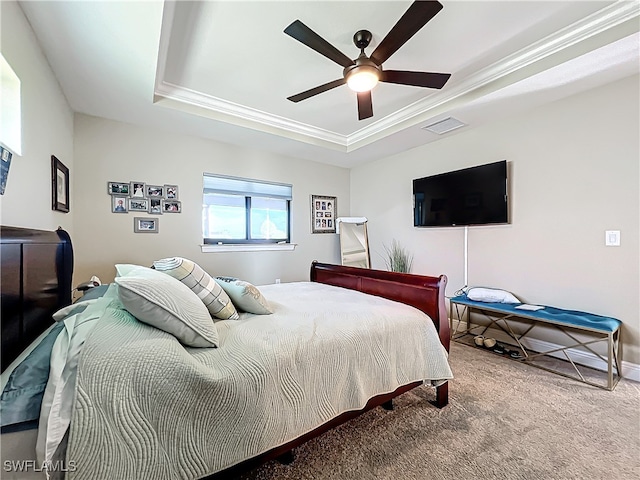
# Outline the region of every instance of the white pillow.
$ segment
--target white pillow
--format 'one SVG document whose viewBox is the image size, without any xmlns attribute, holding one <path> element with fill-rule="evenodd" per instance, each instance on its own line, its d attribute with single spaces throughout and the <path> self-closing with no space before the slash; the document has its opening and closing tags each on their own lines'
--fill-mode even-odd
<svg viewBox="0 0 640 480">
<path fill-rule="evenodd" d="M 467 290 L 467 297 L 471 300 L 483 302 L 502 303 L 522 303 L 514 295 L 509 292 L 504 290 L 487 288 L 477 287 L 473 287 Z"/>
<path fill-rule="evenodd" d="M 226 277 L 217 277 L 215 279 L 229 296 L 237 308 L 246 312 L 263 315 L 273 313 L 266 299 L 258 289 L 250 283 L 236 278 Z"/>
<path fill-rule="evenodd" d="M 197 296 L 184 284 L 168 275 L 146 267 L 131 265 L 115 265 L 119 275 L 115 278 L 115 282 L 118 286 L 118 293 L 120 300 L 126 309 L 139 320 L 173 335 L 183 344 L 195 347 L 216 347 L 218 343 L 218 332 L 206 308 Z"/>
<path fill-rule="evenodd" d="M 194 292 L 206 307 L 212 316 L 218 318 L 235 320 L 239 318 L 238 314 L 234 305 L 228 295 L 214 279 L 196 263 L 190 260 L 178 257 L 173 257 L 155 261 L 153 265 L 156 270 L 167 274 L 181 282 Z"/>
</svg>

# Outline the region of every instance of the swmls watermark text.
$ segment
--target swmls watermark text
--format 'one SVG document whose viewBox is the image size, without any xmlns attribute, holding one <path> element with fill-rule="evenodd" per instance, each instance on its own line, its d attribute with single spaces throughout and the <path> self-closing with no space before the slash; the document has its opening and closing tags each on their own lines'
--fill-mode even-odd
<svg viewBox="0 0 640 480">
<path fill-rule="evenodd" d="M 45 462 L 40 466 L 36 460 L 5 460 L 3 464 L 3 468 L 5 472 L 72 472 L 76 470 L 76 462 L 70 461 L 66 463 L 63 461 L 53 461 Z"/>
</svg>

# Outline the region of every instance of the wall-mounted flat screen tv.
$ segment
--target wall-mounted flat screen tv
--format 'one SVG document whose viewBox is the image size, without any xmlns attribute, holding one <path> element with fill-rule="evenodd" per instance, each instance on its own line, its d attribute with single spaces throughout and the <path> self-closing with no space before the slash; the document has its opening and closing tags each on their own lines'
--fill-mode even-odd
<svg viewBox="0 0 640 480">
<path fill-rule="evenodd" d="M 414 212 L 414 227 L 430 227 L 503 224 L 508 223 L 507 164 L 506 160 L 412 180 L 413 182 Z"/>
</svg>

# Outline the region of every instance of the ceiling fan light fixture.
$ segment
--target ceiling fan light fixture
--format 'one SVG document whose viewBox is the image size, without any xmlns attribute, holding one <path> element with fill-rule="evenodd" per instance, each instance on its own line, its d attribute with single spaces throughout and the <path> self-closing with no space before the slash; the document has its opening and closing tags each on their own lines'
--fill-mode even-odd
<svg viewBox="0 0 640 480">
<path fill-rule="evenodd" d="M 373 36 L 369 30 L 358 30 L 353 37 L 353 43 L 360 51 L 360 55 L 354 61 L 299 20 L 293 22 L 285 28 L 284 33 L 344 68 L 342 78 L 286 98 L 291 101 L 298 102 L 327 91 L 346 83 L 351 90 L 357 92 L 358 110 L 358 120 L 364 120 L 373 116 L 372 96 L 370 92 L 379 82 L 392 83 L 427 88 L 441 89 L 452 74 L 445 73 L 392 70 L 383 70 L 383 63 L 399 49 L 433 18 L 444 6 L 437 0 L 426 1 L 414 0 L 399 20 L 378 44 L 369 57 L 365 53 L 365 49 L 369 46 Z"/>
<path fill-rule="evenodd" d="M 350 89 L 356 92 L 366 92 L 371 90 L 378 84 L 380 77 L 379 70 L 374 67 L 364 65 L 352 69 L 347 75 L 347 84 Z"/>
</svg>

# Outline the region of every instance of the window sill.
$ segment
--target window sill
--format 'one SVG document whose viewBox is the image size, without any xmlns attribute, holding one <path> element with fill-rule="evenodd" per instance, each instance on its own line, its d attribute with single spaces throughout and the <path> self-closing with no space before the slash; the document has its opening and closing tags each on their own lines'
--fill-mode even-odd
<svg viewBox="0 0 640 480">
<path fill-rule="evenodd" d="M 293 243 L 285 243 L 281 244 L 205 244 L 200 246 L 203 253 L 241 252 L 266 251 L 293 251 L 297 245 Z"/>
</svg>

